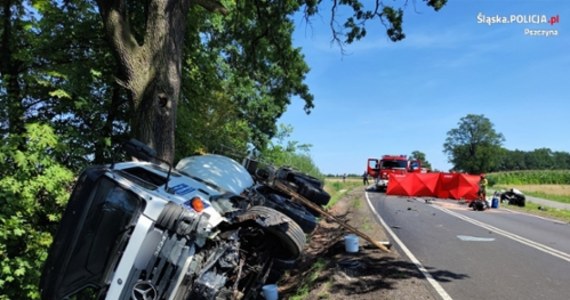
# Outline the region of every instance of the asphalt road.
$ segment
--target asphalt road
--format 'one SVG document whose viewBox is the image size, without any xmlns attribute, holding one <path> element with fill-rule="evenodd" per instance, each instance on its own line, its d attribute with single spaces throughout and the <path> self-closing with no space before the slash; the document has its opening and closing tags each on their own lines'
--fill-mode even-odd
<svg viewBox="0 0 570 300">
<path fill-rule="evenodd" d="M 396 236 L 394 245 L 402 252 L 411 254 L 410 261 L 417 259 L 419 267 L 424 269 L 433 280 L 435 289 L 445 299 L 570 299 L 570 225 L 525 214 L 507 211 L 500 208 L 477 212 L 452 200 L 437 200 L 427 203 L 423 199 L 393 196 L 387 196 L 382 193 L 368 192 L 367 197 L 384 224 Z M 401 241 L 403 245 L 399 245 L 397 240 Z"/>
</svg>

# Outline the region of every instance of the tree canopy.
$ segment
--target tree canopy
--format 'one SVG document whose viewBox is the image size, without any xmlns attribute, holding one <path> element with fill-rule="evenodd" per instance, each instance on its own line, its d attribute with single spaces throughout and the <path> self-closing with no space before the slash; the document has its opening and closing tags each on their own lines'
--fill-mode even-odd
<svg viewBox="0 0 570 300">
<path fill-rule="evenodd" d="M 296 95 L 305 101 L 305 109 L 308 113 L 313 106 L 313 97 L 304 81 L 305 75 L 309 70 L 298 48 L 292 47 L 291 36 L 294 28 L 291 18 L 293 14 L 303 9 L 307 18 L 318 13 L 321 2 L 312 0 L 288 1 L 225 1 L 221 2 L 210 0 L 154 0 L 141 3 L 122 0 L 97 0 L 97 4 L 111 48 L 118 66 L 120 85 L 126 89 L 132 114 L 129 121 L 133 135 L 158 151 L 159 156 L 167 160 L 174 159 L 176 118 L 181 97 L 186 99 L 186 113 L 195 113 L 187 108 L 194 108 L 191 100 L 181 93 L 182 78 L 188 85 L 199 85 L 204 83 L 192 81 L 192 77 L 185 77 L 185 70 L 199 69 L 203 66 L 216 73 L 208 76 L 229 83 L 223 91 L 237 107 L 238 117 L 247 120 L 251 132 L 248 136 L 256 146 L 262 146 L 275 132 L 275 122 L 289 103 L 291 96 Z M 383 24 L 390 39 L 397 42 L 405 37 L 402 30 L 403 8 L 377 0 L 368 8 L 357 0 L 340 1 L 332 0 L 331 21 L 332 39 L 340 43 L 351 43 L 366 36 L 366 22 L 376 20 Z M 338 19 L 336 15 L 339 6 L 349 7 L 353 11 L 342 26 L 336 26 Z M 204 50 L 209 62 L 189 60 L 188 53 L 199 54 Z M 428 5 L 439 11 L 447 0 L 424 0 Z M 206 66 L 212 62 L 218 64 L 213 68 Z"/>
<path fill-rule="evenodd" d="M 502 149 L 500 153 L 498 163 L 492 171 L 505 171 L 528 170 L 557 170 L 570 169 L 570 153 L 561 151 L 554 151 L 548 148 L 541 148 L 530 151 L 514 150 Z"/>
<path fill-rule="evenodd" d="M 421 163 L 423 168 L 431 169 L 432 168 L 431 163 L 428 162 L 430 161 L 427 161 L 425 153 L 422 152 L 418 150 L 416 150 L 411 153 L 410 158 L 413 160 L 419 160 Z"/>
<path fill-rule="evenodd" d="M 310 153 L 311 144 L 303 144 L 298 141 L 289 140 L 294 128 L 290 125 L 284 124 L 279 124 L 277 133 L 274 138 L 270 141 L 266 147 L 259 152 L 259 159 L 263 162 L 268 162 L 275 166 L 288 166 L 300 171 L 318 178 L 322 178 L 323 175 L 316 164 L 314 163 Z"/>
<path fill-rule="evenodd" d="M 495 131 L 493 123 L 488 118 L 483 115 L 468 114 L 467 116 L 461 118 L 458 123 L 458 127 L 448 131 L 446 140 L 444 144 L 444 153 L 447 153 L 449 162 L 453 164 L 453 170 L 462 171 L 475 174 L 477 173 L 488 172 L 494 169 L 499 161 L 499 157 L 501 150 L 501 146 L 505 139 L 502 134 Z"/>
<path fill-rule="evenodd" d="M 276 120 L 283 114 L 293 95 L 304 100 L 307 114 L 314 108 L 314 99 L 304 81 L 309 69 L 300 50 L 292 45 L 293 15 L 302 14 L 308 19 L 330 8 L 330 26 L 332 38 L 341 44 L 354 42 L 366 36 L 366 26 L 385 26 L 388 37 L 395 41 L 404 38 L 402 23 L 406 1 L 385 3 L 380 0 L 364 4 L 357 0 L 323 2 L 310 0 L 290 1 L 215 1 L 211 0 L 93 1 L 37 1 L 14 0 L 2 2 L 1 21 L 0 104 L 8 109 L 0 113 L 0 134 L 23 133 L 25 123 L 42 122 L 52 125 L 62 142 L 75 150 L 60 157 L 64 164 L 78 168 L 93 161 L 99 163 L 111 160 L 117 146 L 133 135 L 156 148 L 163 157 L 180 157 L 201 149 L 214 150 L 222 144 L 245 151 L 245 144 L 250 143 L 262 149 L 276 132 Z M 425 0 L 426 5 L 438 10 L 446 4 L 445 0 Z M 179 144 L 180 151 L 174 147 L 174 139 Z"/>
</svg>

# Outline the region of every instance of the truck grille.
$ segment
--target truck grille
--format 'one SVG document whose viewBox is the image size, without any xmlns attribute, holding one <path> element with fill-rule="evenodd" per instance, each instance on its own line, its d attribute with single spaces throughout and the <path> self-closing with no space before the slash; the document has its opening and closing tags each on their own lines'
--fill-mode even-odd
<svg viewBox="0 0 570 300">
<path fill-rule="evenodd" d="M 182 237 L 166 230 L 152 229 L 161 234 L 161 241 L 157 244 L 153 254 L 146 267 L 139 269 L 134 266 L 125 286 L 129 288 L 124 289 L 120 299 L 150 300 L 169 299 L 174 292 L 181 276 L 184 276 L 183 271 L 185 262 L 189 256 L 193 255 L 193 241 L 186 237 Z"/>
</svg>

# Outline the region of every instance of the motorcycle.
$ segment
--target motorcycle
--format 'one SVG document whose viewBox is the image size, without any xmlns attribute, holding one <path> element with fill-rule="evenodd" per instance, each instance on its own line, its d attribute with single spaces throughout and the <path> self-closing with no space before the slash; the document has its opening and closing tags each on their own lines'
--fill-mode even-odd
<svg viewBox="0 0 570 300">
<path fill-rule="evenodd" d="M 516 205 L 521 207 L 525 207 L 526 197 L 520 190 L 513 188 L 510 189 L 501 193 L 500 194 L 500 199 L 501 203 L 506 202 L 510 205 Z"/>
<path fill-rule="evenodd" d="M 83 171 L 76 182 L 43 268 L 40 285 L 42 299 L 122 299 L 148 300 L 169 299 L 257 299 L 263 285 L 275 278 L 275 271 L 290 265 L 302 254 L 307 234 L 314 230 L 315 217 L 283 195 L 254 179 L 245 167 L 230 158 L 219 155 L 206 155 L 189 157 L 180 161 L 175 168 L 157 158 L 154 150 L 132 139 L 125 146 L 127 153 L 139 160 L 91 167 Z M 291 181 L 301 189 L 320 192 L 316 182 L 300 184 Z M 326 196 L 321 193 L 317 201 L 324 204 Z"/>
</svg>

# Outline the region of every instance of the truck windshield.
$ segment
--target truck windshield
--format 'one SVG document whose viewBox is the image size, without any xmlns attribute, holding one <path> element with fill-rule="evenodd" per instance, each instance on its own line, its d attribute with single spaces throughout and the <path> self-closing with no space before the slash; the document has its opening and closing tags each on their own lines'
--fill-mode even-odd
<svg viewBox="0 0 570 300">
<path fill-rule="evenodd" d="M 381 168 L 386 169 L 402 168 L 406 169 L 407 167 L 407 161 L 405 160 L 383 160 L 381 163 Z"/>
</svg>

